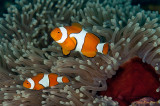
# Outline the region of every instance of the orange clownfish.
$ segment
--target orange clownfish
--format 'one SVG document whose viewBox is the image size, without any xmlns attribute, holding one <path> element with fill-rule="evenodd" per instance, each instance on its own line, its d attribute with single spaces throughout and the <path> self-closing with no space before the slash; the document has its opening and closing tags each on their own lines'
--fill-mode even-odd
<svg viewBox="0 0 160 106">
<path fill-rule="evenodd" d="M 38 74 L 35 76 L 31 78 L 26 79 L 23 84 L 24 87 L 27 88 L 35 90 L 45 89 L 43 88 L 48 87 L 54 86 L 60 83 L 68 83 L 69 81 L 69 79 L 68 78 L 64 76 L 58 77 L 58 75 L 53 73 L 47 74 L 39 73 L 41 74 Z"/>
<path fill-rule="evenodd" d="M 94 57 L 96 54 L 96 52 L 100 52 L 101 53 L 106 54 L 108 53 L 108 49 L 109 47 L 108 43 L 100 43 L 100 39 L 95 35 L 84 30 L 80 24 L 78 23 L 73 23 L 72 26 L 67 26 L 55 28 L 51 33 L 51 37 L 62 47 L 62 50 L 64 55 L 68 55 L 69 54 L 71 50 L 79 51 L 79 52 L 88 57 Z"/>
</svg>

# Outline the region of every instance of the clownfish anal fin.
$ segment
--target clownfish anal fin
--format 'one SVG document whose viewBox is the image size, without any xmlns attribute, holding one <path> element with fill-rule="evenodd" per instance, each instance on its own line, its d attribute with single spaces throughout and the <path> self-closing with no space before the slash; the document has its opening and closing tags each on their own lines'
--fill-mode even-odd
<svg viewBox="0 0 160 106">
<path fill-rule="evenodd" d="M 72 23 L 72 26 L 79 29 L 82 29 L 82 25 L 78 23 Z"/>
<path fill-rule="evenodd" d="M 63 48 L 62 49 L 64 55 L 68 55 L 70 52 L 70 50 L 67 50 Z"/>
<path fill-rule="evenodd" d="M 82 50 L 82 54 L 88 57 L 92 57 L 96 56 L 96 52 L 83 52 Z"/>
</svg>

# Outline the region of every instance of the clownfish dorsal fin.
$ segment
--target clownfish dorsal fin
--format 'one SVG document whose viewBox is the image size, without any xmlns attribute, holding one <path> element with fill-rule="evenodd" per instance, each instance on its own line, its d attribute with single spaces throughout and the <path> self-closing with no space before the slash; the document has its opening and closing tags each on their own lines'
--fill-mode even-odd
<svg viewBox="0 0 160 106">
<path fill-rule="evenodd" d="M 72 23 L 72 26 L 81 30 L 82 29 L 82 25 L 78 23 Z"/>
</svg>

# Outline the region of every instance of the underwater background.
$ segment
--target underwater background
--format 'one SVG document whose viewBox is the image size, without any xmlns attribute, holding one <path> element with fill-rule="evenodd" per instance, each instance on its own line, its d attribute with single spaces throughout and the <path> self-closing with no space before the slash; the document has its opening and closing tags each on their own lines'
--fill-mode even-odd
<svg viewBox="0 0 160 106">
<path fill-rule="evenodd" d="M 0 37 L 1 35 L 0 44 L 0 106 L 27 105 L 31 106 L 35 105 L 52 106 L 68 105 L 77 106 L 126 106 L 130 105 L 134 106 L 143 105 L 160 105 L 160 15 L 159 17 L 160 9 L 160 0 L 76 0 L 1 0 L 0 3 Z M 109 54 L 105 55 L 98 53 L 94 58 L 88 58 L 77 52 L 71 52 L 69 56 L 64 56 L 62 53 L 61 47 L 51 39 L 50 32 L 56 27 L 70 25 L 75 22 L 80 23 L 87 31 L 91 32 L 100 37 L 103 42 L 109 42 L 110 49 Z M 63 84 L 37 91 L 24 88 L 22 85 L 24 80 L 39 73 L 54 73 L 67 76 L 70 80 L 69 84 Z"/>
<path fill-rule="evenodd" d="M 160 2 L 159 0 L 131 0 L 131 4 L 134 5 L 138 5 L 138 3 L 141 7 L 142 8 L 146 10 L 159 11 L 160 11 L 160 6 L 159 8 Z M 11 5 L 15 3 L 13 2 L 16 0 L 1 0 L 0 3 L 1 4 L 0 11 L 0 16 L 4 15 L 2 14 L 5 13 L 7 12 L 7 8 Z"/>
</svg>

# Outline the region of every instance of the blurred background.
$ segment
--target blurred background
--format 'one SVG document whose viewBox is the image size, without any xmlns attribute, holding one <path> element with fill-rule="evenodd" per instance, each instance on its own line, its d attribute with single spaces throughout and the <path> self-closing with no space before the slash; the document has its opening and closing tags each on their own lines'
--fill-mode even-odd
<svg viewBox="0 0 160 106">
<path fill-rule="evenodd" d="M 4 14 L 2 13 L 6 13 L 7 12 L 7 8 L 12 4 L 13 4 L 15 0 L 0 0 L 0 17 Z"/>
<path fill-rule="evenodd" d="M 145 10 L 158 11 L 160 14 L 160 0 L 132 0 L 132 5 L 136 5 L 140 4 L 140 7 L 144 9 Z"/>
<path fill-rule="evenodd" d="M 141 8 L 146 9 L 144 10 L 158 11 L 160 14 L 160 0 L 132 0 L 132 5 L 136 5 L 140 4 Z M 0 6 L 1 4 L 0 9 L 0 16 L 1 18 L 2 14 L 7 12 L 7 8 L 12 4 L 13 4 L 15 0 L 0 0 Z"/>
</svg>

